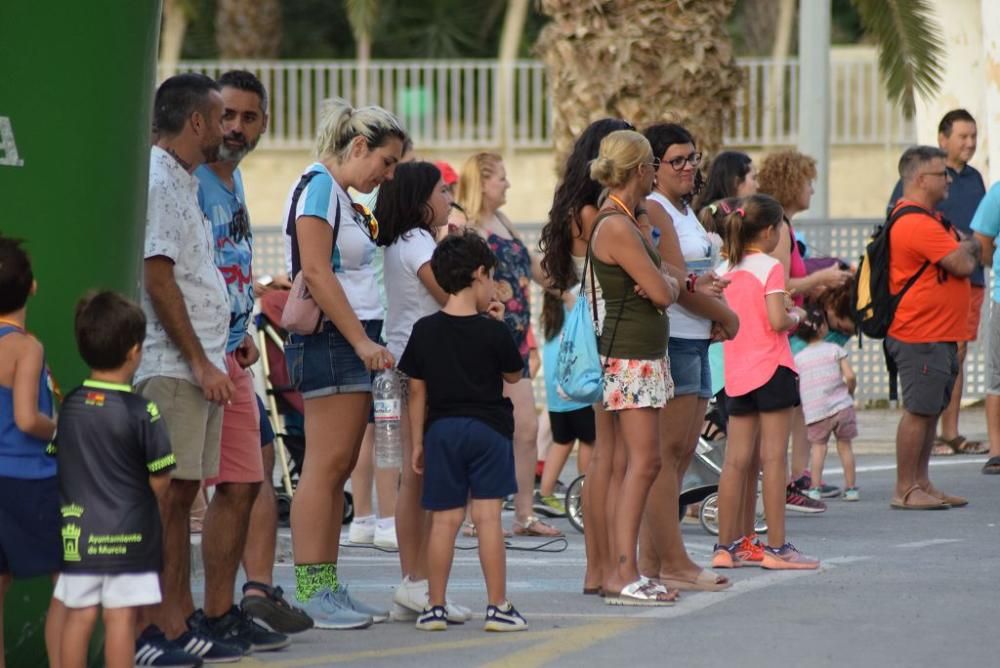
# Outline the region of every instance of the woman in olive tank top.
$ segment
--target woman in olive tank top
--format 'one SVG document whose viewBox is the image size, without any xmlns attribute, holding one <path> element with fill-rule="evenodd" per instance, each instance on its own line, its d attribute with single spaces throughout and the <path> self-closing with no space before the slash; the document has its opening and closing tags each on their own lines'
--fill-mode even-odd
<svg viewBox="0 0 1000 668">
<path fill-rule="evenodd" d="M 613 504 L 611 530 L 613 568 L 604 574 L 605 602 L 614 605 L 671 605 L 677 594 L 639 576 L 636 559 L 638 532 L 649 489 L 660 468 L 658 413 L 673 393 L 667 358 L 667 307 L 676 300 L 679 290 L 677 281 L 662 272 L 659 255 L 640 231 L 634 211 L 652 189 L 657 166 L 648 141 L 640 134 L 626 129 L 611 133 L 602 140 L 598 158 L 591 163 L 591 176 L 609 190 L 591 237 L 590 255 L 605 301 L 605 320 L 601 329 L 600 352 L 605 363 L 603 400 L 604 408 L 615 413 L 627 454 L 627 467 L 618 495 L 607 500 Z"/>
</svg>

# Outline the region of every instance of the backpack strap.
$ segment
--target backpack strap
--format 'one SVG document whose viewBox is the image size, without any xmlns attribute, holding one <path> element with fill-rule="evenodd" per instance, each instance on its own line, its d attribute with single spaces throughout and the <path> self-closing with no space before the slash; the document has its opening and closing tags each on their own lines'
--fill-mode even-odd
<svg viewBox="0 0 1000 668">
<path fill-rule="evenodd" d="M 934 216 L 924 208 L 914 205 L 907 205 L 898 208 L 891 212 L 885 224 L 887 239 L 892 225 L 903 216 L 914 213 L 919 213 Z M 904 296 L 931 264 L 932 263 L 926 259 L 919 269 L 908 279 L 900 291 L 895 295 L 890 294 L 897 304 L 901 301 Z M 950 227 L 950 223 L 943 221 L 943 223 L 946 227 Z"/>
<path fill-rule="evenodd" d="M 319 172 L 311 171 L 302 175 L 292 195 L 286 226 L 286 234 L 291 237 L 291 254 L 292 274 L 289 279 L 294 279 L 301 269 L 300 256 L 296 230 L 297 215 L 297 206 L 300 196 L 310 182 Z M 336 246 L 341 217 L 339 200 L 336 212 L 331 253 Z"/>
</svg>

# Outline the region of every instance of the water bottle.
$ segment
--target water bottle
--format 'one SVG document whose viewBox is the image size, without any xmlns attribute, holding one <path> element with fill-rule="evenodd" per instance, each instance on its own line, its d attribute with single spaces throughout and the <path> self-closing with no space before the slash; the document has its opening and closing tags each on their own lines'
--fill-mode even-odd
<svg viewBox="0 0 1000 668">
<path fill-rule="evenodd" d="M 400 468 L 402 461 L 400 435 L 401 387 L 397 373 L 392 369 L 385 369 L 374 378 L 372 390 L 375 420 L 374 455 L 376 468 Z"/>
</svg>

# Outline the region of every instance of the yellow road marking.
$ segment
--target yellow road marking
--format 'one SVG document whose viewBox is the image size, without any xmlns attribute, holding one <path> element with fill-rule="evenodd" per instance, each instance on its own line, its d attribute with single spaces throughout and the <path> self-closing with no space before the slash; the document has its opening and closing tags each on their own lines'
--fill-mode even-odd
<svg viewBox="0 0 1000 668">
<path fill-rule="evenodd" d="M 516 651 L 483 666 L 483 668 L 503 668 L 507 667 L 526 668 L 538 668 L 557 658 L 583 650 L 593 644 L 642 624 L 640 620 L 624 620 L 606 621 L 576 627 L 555 629 L 538 634 L 534 638 L 547 637 L 548 641 Z"/>
</svg>

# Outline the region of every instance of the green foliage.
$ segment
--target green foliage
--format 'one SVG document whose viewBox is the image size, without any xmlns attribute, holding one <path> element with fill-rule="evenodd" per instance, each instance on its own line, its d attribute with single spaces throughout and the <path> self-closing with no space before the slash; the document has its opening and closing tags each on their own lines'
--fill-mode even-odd
<svg viewBox="0 0 1000 668">
<path fill-rule="evenodd" d="M 938 90 L 942 76 L 943 46 L 933 21 L 929 15 L 930 10 L 926 0 L 853 0 L 865 30 L 879 48 L 879 68 L 891 99 L 901 105 L 903 112 L 909 117 L 915 113 L 915 93 L 930 97 Z"/>
</svg>

